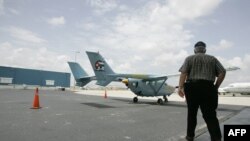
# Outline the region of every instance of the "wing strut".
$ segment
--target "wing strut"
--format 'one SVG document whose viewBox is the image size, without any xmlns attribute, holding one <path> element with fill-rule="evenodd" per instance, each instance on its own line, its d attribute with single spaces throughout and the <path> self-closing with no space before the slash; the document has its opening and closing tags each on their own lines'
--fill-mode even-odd
<svg viewBox="0 0 250 141">
<path fill-rule="evenodd" d="M 151 88 L 154 92 L 155 96 L 157 96 L 160 90 L 166 81 L 167 80 L 167 78 L 168 77 L 164 78 L 162 83 L 161 84 L 157 90 L 156 87 L 154 87 L 151 83 L 149 84 Z"/>
</svg>

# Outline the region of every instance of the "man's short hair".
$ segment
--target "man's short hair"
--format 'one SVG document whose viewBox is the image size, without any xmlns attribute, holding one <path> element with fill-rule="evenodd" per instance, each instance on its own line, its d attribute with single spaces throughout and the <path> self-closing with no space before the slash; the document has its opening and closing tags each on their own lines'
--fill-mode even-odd
<svg viewBox="0 0 250 141">
<path fill-rule="evenodd" d="M 205 53 L 206 51 L 206 44 L 204 42 L 201 41 L 197 42 L 194 46 L 194 52 L 197 53 Z"/>
<path fill-rule="evenodd" d="M 200 41 L 198 42 L 193 46 L 196 47 L 206 47 L 206 44 L 204 42 Z"/>
</svg>

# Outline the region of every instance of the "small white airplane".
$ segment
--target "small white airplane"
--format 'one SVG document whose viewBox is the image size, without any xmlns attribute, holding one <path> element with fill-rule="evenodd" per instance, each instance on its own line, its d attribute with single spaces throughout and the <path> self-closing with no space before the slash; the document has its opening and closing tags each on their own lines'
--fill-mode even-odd
<svg viewBox="0 0 250 141">
<path fill-rule="evenodd" d="M 138 96 L 145 97 L 156 97 L 163 96 L 164 102 L 168 102 L 167 96 L 169 96 L 173 93 L 174 93 L 175 88 L 174 87 L 167 84 L 166 81 L 170 75 L 166 75 L 160 76 L 161 75 L 143 74 L 127 74 L 115 73 L 113 70 L 99 52 L 92 52 L 86 51 L 87 54 L 93 70 L 95 74 L 97 82 L 96 84 L 102 86 L 107 86 L 110 82 L 114 81 L 118 81 L 123 83 L 136 95 L 133 99 L 133 102 L 136 103 L 138 102 Z M 163 100 L 159 97 L 157 103 L 162 104 L 163 104 Z M 172 75 L 176 77 L 176 74 Z"/>
<path fill-rule="evenodd" d="M 136 103 L 138 102 L 138 96 L 145 97 L 156 97 L 163 96 L 164 102 L 168 102 L 167 96 L 170 96 L 175 91 L 175 87 L 171 86 L 166 83 L 167 79 L 171 77 L 175 77 L 180 75 L 180 73 L 167 75 L 163 75 L 141 74 L 127 74 L 115 73 L 112 69 L 99 52 L 92 52 L 86 51 L 87 54 L 93 70 L 95 74 L 95 76 L 89 76 L 79 64 L 75 62 L 68 62 L 69 65 L 74 77 L 76 81 L 76 85 L 82 87 L 89 83 L 89 82 L 93 80 L 97 80 L 96 84 L 102 86 L 107 86 L 110 82 L 115 81 L 121 82 L 125 84 L 136 96 L 133 98 L 133 102 Z M 239 69 L 238 67 L 230 67 L 225 70 L 229 71 L 233 71 Z M 163 100 L 159 97 L 156 103 L 163 104 Z"/>
<path fill-rule="evenodd" d="M 238 93 L 244 95 L 250 95 L 250 83 L 244 82 L 245 83 L 241 82 L 243 83 L 233 83 L 228 85 L 228 86 L 221 88 L 219 88 L 219 93 L 225 95 L 225 94 L 229 94 L 229 93 L 233 94 L 234 97 L 236 93 Z"/>
</svg>

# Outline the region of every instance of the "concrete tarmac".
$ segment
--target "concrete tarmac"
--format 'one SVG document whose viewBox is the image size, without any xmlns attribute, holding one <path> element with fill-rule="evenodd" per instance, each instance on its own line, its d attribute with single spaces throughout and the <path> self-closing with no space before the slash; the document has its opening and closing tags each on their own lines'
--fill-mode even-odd
<svg viewBox="0 0 250 141">
<path fill-rule="evenodd" d="M 184 100 L 173 100 L 169 97 L 169 102 L 163 105 L 158 105 L 155 99 L 139 99 L 139 103 L 135 104 L 131 101 L 133 97 L 111 97 L 108 90 L 108 98 L 104 98 L 102 93 L 94 94 L 98 91 L 82 91 L 77 94 L 75 92 L 67 91 L 45 90 L 39 90 L 39 96 L 41 109 L 29 109 L 33 106 L 34 90 L 0 89 L 0 140 L 3 141 L 60 141 L 111 141 L 170 141 L 177 141 L 185 136 L 186 128 L 186 105 Z M 220 123 L 224 123 L 245 112 L 249 114 L 245 105 L 236 105 L 220 104 L 218 110 L 218 115 Z M 207 140 L 207 130 L 200 111 L 198 115 L 197 136 L 197 140 Z M 113 93 L 120 93 L 118 90 Z M 248 118 L 245 122 L 249 122 Z"/>
</svg>

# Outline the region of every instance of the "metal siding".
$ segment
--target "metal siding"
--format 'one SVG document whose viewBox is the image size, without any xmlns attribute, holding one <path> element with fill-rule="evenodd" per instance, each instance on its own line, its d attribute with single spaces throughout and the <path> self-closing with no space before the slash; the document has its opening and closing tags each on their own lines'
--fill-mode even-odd
<svg viewBox="0 0 250 141">
<path fill-rule="evenodd" d="M 15 83 L 15 77 L 14 79 L 15 73 L 15 69 L 8 67 L 0 66 L 0 77 L 14 78 L 12 79 L 12 83 Z"/>
<path fill-rule="evenodd" d="M 12 77 L 13 79 L 14 73 L 15 73 L 13 68 L 0 66 L 0 77 Z"/>
<path fill-rule="evenodd" d="M 64 73 L 52 72 L 44 71 L 42 74 L 43 77 L 41 78 L 43 78 L 42 83 L 42 85 L 46 86 L 46 80 L 52 80 L 56 81 L 54 82 L 54 86 L 68 87 L 71 85 L 67 84 L 67 80 L 66 75 L 68 73 Z"/>
<path fill-rule="evenodd" d="M 34 85 L 41 85 L 41 78 L 40 71 L 38 70 L 21 69 L 20 69 L 16 69 L 15 84 L 19 84 Z"/>
<path fill-rule="evenodd" d="M 56 72 L 48 71 L 36 70 L 30 69 L 16 68 L 0 66 L 0 77 L 9 77 L 13 78 L 13 83 L 23 85 L 21 84 L 32 85 L 36 85 L 52 87 L 58 86 L 65 87 L 70 87 L 70 73 Z M 54 85 L 46 85 L 46 80 L 54 80 Z"/>
<path fill-rule="evenodd" d="M 70 87 L 70 73 L 65 73 L 65 87 Z"/>
</svg>

